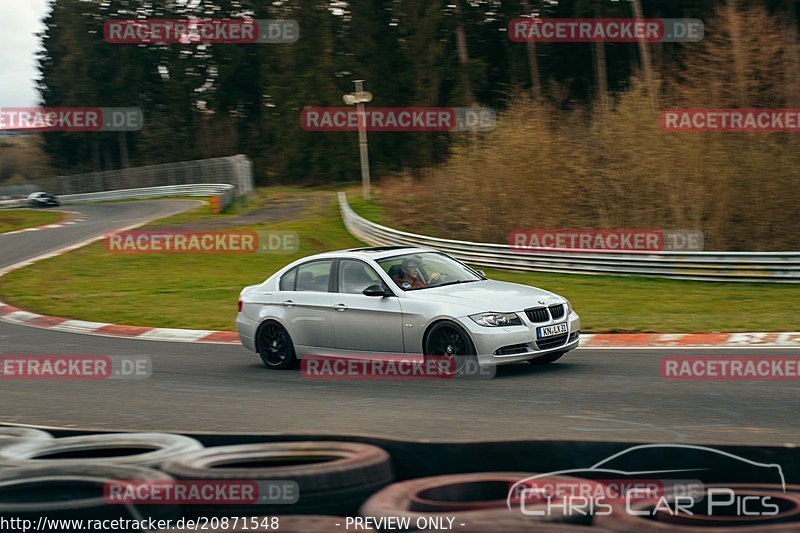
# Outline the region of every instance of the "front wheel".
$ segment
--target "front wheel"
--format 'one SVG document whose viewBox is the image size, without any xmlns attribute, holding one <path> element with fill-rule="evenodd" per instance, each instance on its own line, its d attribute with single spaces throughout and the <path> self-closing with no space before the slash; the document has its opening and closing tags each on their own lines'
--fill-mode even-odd
<svg viewBox="0 0 800 533">
<path fill-rule="evenodd" d="M 257 345 L 259 354 L 263 362 L 268 368 L 281 370 L 293 367 L 296 362 L 296 357 L 292 341 L 288 333 L 283 326 L 273 321 L 269 321 L 262 325 L 259 329 L 257 337 Z"/>
<path fill-rule="evenodd" d="M 433 326 L 427 335 L 424 352 L 426 359 L 433 361 L 440 373 L 449 375 L 453 375 L 462 372 L 467 367 L 468 361 L 475 359 L 475 349 L 468 335 L 462 328 L 451 322 L 439 322 Z"/>
<path fill-rule="evenodd" d="M 566 352 L 553 352 L 555 353 L 548 354 L 544 356 L 533 359 L 528 360 L 528 363 L 535 365 L 542 365 L 551 363 L 556 361 L 562 357 Z"/>
</svg>

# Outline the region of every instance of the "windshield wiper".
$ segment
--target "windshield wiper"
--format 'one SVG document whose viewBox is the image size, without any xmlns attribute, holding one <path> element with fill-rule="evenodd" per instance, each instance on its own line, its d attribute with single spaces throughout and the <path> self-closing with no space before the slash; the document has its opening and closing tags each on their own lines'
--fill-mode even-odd
<svg viewBox="0 0 800 533">
<path fill-rule="evenodd" d="M 426 285 L 422 287 L 418 287 L 414 288 L 404 289 L 406 292 L 420 290 L 430 288 L 440 287 L 449 285 L 465 283 L 483 281 L 482 279 L 476 279 L 472 280 L 458 280 L 431 285 Z"/>
<path fill-rule="evenodd" d="M 427 287 L 440 287 L 449 285 L 466 283 L 473 282 L 481 281 L 483 280 L 476 279 L 472 279 L 470 280 L 456 280 L 442 283 L 434 285 L 430 285 Z"/>
</svg>

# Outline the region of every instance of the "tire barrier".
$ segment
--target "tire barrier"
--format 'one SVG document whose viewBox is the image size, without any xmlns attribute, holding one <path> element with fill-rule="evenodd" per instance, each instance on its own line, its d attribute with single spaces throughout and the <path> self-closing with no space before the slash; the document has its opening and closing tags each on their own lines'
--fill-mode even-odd
<svg viewBox="0 0 800 533">
<path fill-rule="evenodd" d="M 534 486 L 529 474 L 504 470 L 511 464 L 530 471 L 564 470 L 584 472 L 575 466 L 609 457 L 626 448 L 628 444 L 523 441 L 517 442 L 425 443 L 349 436 L 279 435 L 197 435 L 193 438 L 167 434 L 130 433 L 74 436 L 78 431 L 54 430 L 53 435 L 32 429 L 0 427 L 0 438 L 12 441 L 0 450 L 0 518 L 36 520 L 40 517 L 68 519 L 171 519 L 172 531 L 303 531 L 396 531 L 485 533 L 510 532 L 576 533 L 649 531 L 715 533 L 730 531 L 740 533 L 800 531 L 800 486 L 770 484 L 784 479 L 795 484 L 800 477 L 795 448 L 755 447 L 734 451 L 762 461 L 764 466 L 783 466 L 752 471 L 704 456 L 700 467 L 679 454 L 645 448 L 645 455 L 615 457 L 614 468 L 635 472 L 661 467 L 688 468 L 696 465 L 698 487 L 734 490 L 740 499 L 748 498 L 747 510 L 767 511 L 763 499 L 769 497 L 777 512 L 759 518 L 721 509 L 708 518 L 685 513 L 672 515 L 658 509 L 659 500 L 632 500 L 632 509 L 651 516 L 629 515 L 612 480 L 550 475 L 536 476 L 536 486 L 556 491 L 573 487 L 592 492 L 608 489 L 614 511 L 608 516 L 580 503 L 571 511 L 557 498 L 550 511 L 526 489 Z M 229 498 L 214 491 L 228 481 L 243 486 L 273 487 L 272 481 L 292 482 L 300 499 L 264 503 L 258 498 Z M 458 473 L 478 464 L 498 472 Z M 735 479 L 753 480 L 751 484 L 726 483 Z M 529 509 L 547 513 L 531 517 Z M 194 497 L 192 490 L 211 490 Z M 401 481 L 391 484 L 395 471 Z M 150 466 L 131 466 L 122 460 Z"/>
<path fill-rule="evenodd" d="M 330 514 L 353 515 L 367 498 L 394 480 L 389 453 L 373 445 L 356 443 L 316 441 L 269 443 L 214 447 L 188 454 L 165 463 L 161 469 L 180 480 L 232 480 L 289 481 L 297 484 L 299 498 L 295 503 L 287 504 L 275 503 L 256 506 L 258 514 Z M 234 509 L 230 504 L 211 509 L 205 505 L 203 513 L 228 514 L 238 511 L 254 513 L 252 504 L 243 509 Z M 198 510 L 193 508 L 185 510 L 189 514 Z"/>
<path fill-rule="evenodd" d="M 327 533 L 341 531 L 345 531 L 345 517 L 321 515 L 273 515 L 267 516 L 252 517 L 243 521 L 242 527 L 215 528 L 203 529 L 203 533 L 246 533 L 255 532 L 308 533 Z M 163 530 L 159 533 L 176 533 L 186 531 L 197 531 L 191 528 L 179 529 L 175 529 Z M 372 527 L 359 527 L 358 532 L 375 532 Z M 269 525 L 273 518 L 279 527 L 263 526 L 265 519 Z M 249 527 L 249 524 L 256 524 L 256 527 Z"/>
<path fill-rule="evenodd" d="M 52 439 L 53 437 L 47 432 L 31 428 L 15 427 L 0 427 L 0 447 L 2 447 L 26 441 Z"/>
<path fill-rule="evenodd" d="M 460 533 L 609 533 L 609 530 L 598 527 L 590 527 L 566 523 L 553 523 L 532 521 L 521 515 L 509 514 L 505 516 L 495 516 L 488 520 L 482 519 L 471 520 L 463 526 L 454 524 L 452 531 Z M 417 533 L 442 533 L 442 529 L 430 529 L 428 530 L 421 530 Z"/>
<path fill-rule="evenodd" d="M 509 492 L 517 483 L 534 475 L 530 473 L 488 472 L 437 476 L 408 480 L 390 485 L 367 500 L 360 510 L 361 516 L 378 517 L 402 517 L 408 519 L 409 530 L 425 530 L 427 521 L 437 518 L 454 517 L 456 522 L 469 526 L 474 523 L 490 523 L 501 519 L 512 522 L 516 527 L 525 526 L 538 529 L 542 522 L 562 522 L 587 525 L 591 524 L 592 516 L 576 513 L 569 513 L 556 516 L 532 516 L 523 514 L 518 508 L 510 509 L 507 500 Z M 599 485 L 594 481 L 564 476 L 547 476 L 538 479 L 539 482 L 562 483 L 566 485 L 582 484 L 593 487 Z M 534 510 L 536 505 L 529 505 Z M 514 504 L 519 505 L 518 499 Z"/>
<path fill-rule="evenodd" d="M 651 499 L 630 503 L 630 513 L 623 504 L 615 506 L 610 514 L 596 518 L 595 523 L 609 530 L 632 533 L 642 531 L 688 532 L 719 533 L 730 531 L 741 533 L 787 533 L 800 531 L 800 486 L 784 486 L 779 485 L 735 484 L 715 485 L 711 484 L 704 487 L 705 496 L 712 489 L 732 491 L 731 497 L 727 506 L 710 504 L 707 498 L 697 497 L 690 505 L 675 501 Z"/>
<path fill-rule="evenodd" d="M 195 439 L 186 436 L 162 433 L 109 433 L 111 434 L 90 435 L 52 439 L 25 440 L 0 448 L 0 465 L 4 467 L 45 465 L 66 462 L 74 463 L 158 467 L 165 461 L 179 455 L 202 449 L 203 445 Z"/>
<path fill-rule="evenodd" d="M 8 519 L 15 518 L 37 520 L 41 517 L 52 519 L 131 519 L 152 518 L 156 520 L 179 519 L 179 507 L 172 505 L 142 506 L 120 505 L 109 503 L 104 496 L 105 485 L 111 481 L 160 482 L 172 482 L 172 477 L 158 471 L 140 467 L 66 463 L 64 464 L 13 468 L 0 471 L 0 517 Z"/>
</svg>

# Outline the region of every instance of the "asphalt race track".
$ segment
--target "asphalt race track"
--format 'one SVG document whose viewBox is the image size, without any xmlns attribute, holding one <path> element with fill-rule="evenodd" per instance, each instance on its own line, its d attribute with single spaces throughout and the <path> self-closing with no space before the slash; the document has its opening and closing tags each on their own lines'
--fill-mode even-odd
<svg viewBox="0 0 800 533">
<path fill-rule="evenodd" d="M 560 362 L 540 369 L 526 364 L 499 369 L 496 379 L 481 381 L 445 380 L 384 381 L 372 380 L 323 381 L 303 378 L 298 371 L 268 371 L 257 356 L 238 346 L 120 339 L 43 330 L 0 322 L 0 355 L 147 355 L 153 359 L 153 377 L 144 380 L 74 381 L 2 380 L 0 422 L 69 428 L 189 432 L 358 434 L 436 441 L 529 438 L 769 445 L 800 442 L 800 406 L 797 381 L 665 381 L 660 377 L 659 362 L 662 355 L 798 355 L 800 349 L 618 349 L 582 349 L 571 352 Z M 86 222 L 60 228 L 0 236 L 0 268 L 109 231 L 192 207 L 191 201 L 148 201 L 67 208 L 88 215 Z"/>
</svg>

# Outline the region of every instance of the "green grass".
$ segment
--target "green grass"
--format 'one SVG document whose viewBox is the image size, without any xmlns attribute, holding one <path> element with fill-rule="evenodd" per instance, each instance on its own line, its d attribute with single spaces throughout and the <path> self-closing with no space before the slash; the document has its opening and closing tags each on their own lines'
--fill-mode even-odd
<svg viewBox="0 0 800 533">
<path fill-rule="evenodd" d="M 96 321 L 147 326 L 233 330 L 237 296 L 242 287 L 262 281 L 290 261 L 313 253 L 363 245 L 346 231 L 340 218 L 334 189 L 274 187 L 261 190 L 248 206 L 236 206 L 226 215 L 211 215 L 207 205 L 157 222 L 156 226 L 234 216 L 267 205 L 277 205 L 302 195 L 310 207 L 304 217 L 247 227 L 260 230 L 297 231 L 300 237 L 300 250 L 294 254 L 220 255 L 108 255 L 102 242 L 25 268 L 0 279 L 1 300 L 18 307 L 43 314 Z M 539 286 L 568 297 L 582 318 L 583 332 L 676 332 L 795 331 L 800 329 L 800 287 L 787 285 L 690 282 L 629 277 L 568 275 L 544 273 L 520 273 L 489 269 L 486 274 L 495 279 Z M 347 186 L 348 198 L 356 212 L 380 222 L 384 213 L 378 204 L 360 200 L 358 187 Z M 51 288 L 45 295 L 40 287 Z"/>
<path fill-rule="evenodd" d="M 106 253 L 102 242 L 32 265 L 0 279 L 0 291 L 2 302 L 47 315 L 132 325 L 202 329 L 233 330 L 238 294 L 244 286 L 262 282 L 278 269 L 297 258 L 327 250 L 363 245 L 347 232 L 340 220 L 334 192 L 316 189 L 282 189 L 266 189 L 248 205 L 247 210 L 263 205 L 267 198 L 280 198 L 301 194 L 310 198 L 328 197 L 330 204 L 314 209 L 302 219 L 281 221 L 269 224 L 236 228 L 299 232 L 300 248 L 296 254 L 217 255 L 122 255 Z M 154 225 L 204 220 L 221 215 L 210 215 L 208 205 L 158 221 Z M 43 285 L 52 289 L 46 293 L 41 292 Z"/>
<path fill-rule="evenodd" d="M 13 231 L 50 224 L 58 223 L 61 218 L 61 213 L 41 210 L 21 209 L 4 209 L 0 211 L 0 234 Z"/>
</svg>

